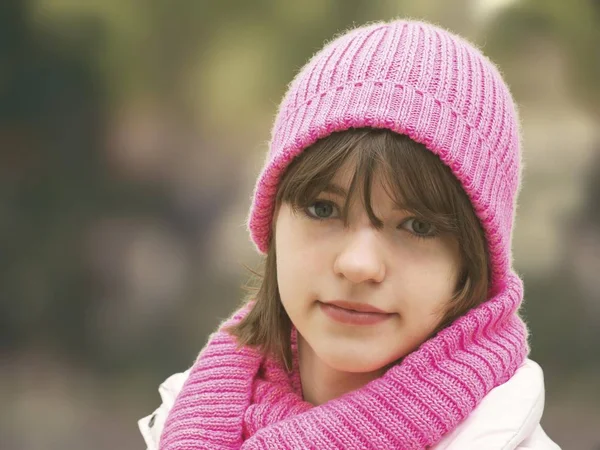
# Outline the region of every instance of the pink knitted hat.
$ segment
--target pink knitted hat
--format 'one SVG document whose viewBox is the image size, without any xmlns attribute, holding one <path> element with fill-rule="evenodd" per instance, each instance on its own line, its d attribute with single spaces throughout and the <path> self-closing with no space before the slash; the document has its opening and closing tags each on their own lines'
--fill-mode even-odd
<svg viewBox="0 0 600 450">
<path fill-rule="evenodd" d="M 249 219 L 251 236 L 259 251 L 265 253 L 269 246 L 275 198 L 280 178 L 291 160 L 309 146 L 333 132 L 362 127 L 387 128 L 423 144 L 449 166 L 468 195 L 485 231 L 492 265 L 491 296 L 502 289 L 511 264 L 511 232 L 520 176 L 519 126 L 516 108 L 510 93 L 495 65 L 470 44 L 458 36 L 427 23 L 399 20 L 389 23 L 377 23 L 352 30 L 330 42 L 309 61 L 292 82 L 281 104 L 274 124 L 267 161 L 257 182 Z"/>
</svg>

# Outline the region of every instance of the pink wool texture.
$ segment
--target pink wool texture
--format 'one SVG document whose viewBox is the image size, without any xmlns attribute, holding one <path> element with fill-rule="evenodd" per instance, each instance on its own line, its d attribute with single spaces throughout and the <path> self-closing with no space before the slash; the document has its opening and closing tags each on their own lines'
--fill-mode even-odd
<svg viewBox="0 0 600 450">
<path fill-rule="evenodd" d="M 496 67 L 471 44 L 446 30 L 423 22 L 397 20 L 353 29 L 330 42 L 307 63 L 290 85 L 277 114 L 267 160 L 256 185 L 249 221 L 250 234 L 260 252 L 268 251 L 275 198 L 281 176 L 292 159 L 316 141 L 334 132 L 363 127 L 384 128 L 406 135 L 424 145 L 450 167 L 468 195 L 485 231 L 492 268 L 489 300 L 464 315 L 390 369 L 384 376 L 353 392 L 315 408 L 302 399 L 295 349 L 293 370 L 289 373 L 277 363 L 249 346 L 237 350 L 235 339 L 222 329 L 240 320 L 251 306 L 241 309 L 211 337 L 196 361 L 166 421 L 160 444 L 160 450 L 223 449 L 420 449 L 432 446 L 467 417 L 490 390 L 509 379 L 528 355 L 527 328 L 518 315 L 523 295 L 522 282 L 511 268 L 511 235 L 520 175 L 519 125 L 515 104 Z"/>
</svg>

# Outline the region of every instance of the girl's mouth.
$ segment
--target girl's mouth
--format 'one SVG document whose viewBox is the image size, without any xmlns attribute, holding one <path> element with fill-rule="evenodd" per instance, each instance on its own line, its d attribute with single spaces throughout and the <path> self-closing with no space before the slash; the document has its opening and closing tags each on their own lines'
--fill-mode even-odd
<svg viewBox="0 0 600 450">
<path fill-rule="evenodd" d="M 373 325 L 389 319 L 396 314 L 388 313 L 370 305 L 342 301 L 322 302 L 318 302 L 320 308 L 327 316 L 333 320 L 344 324 L 353 325 Z"/>
</svg>

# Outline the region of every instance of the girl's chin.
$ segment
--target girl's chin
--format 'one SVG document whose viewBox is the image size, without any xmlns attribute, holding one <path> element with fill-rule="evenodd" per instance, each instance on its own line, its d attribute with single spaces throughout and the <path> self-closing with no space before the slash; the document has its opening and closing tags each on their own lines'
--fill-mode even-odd
<svg viewBox="0 0 600 450">
<path fill-rule="evenodd" d="M 328 366 L 337 371 L 360 374 L 360 373 L 364 374 L 378 372 L 384 372 L 390 364 L 389 358 L 375 359 L 363 359 L 357 358 L 357 355 L 350 356 L 326 353 L 319 358 Z"/>
</svg>

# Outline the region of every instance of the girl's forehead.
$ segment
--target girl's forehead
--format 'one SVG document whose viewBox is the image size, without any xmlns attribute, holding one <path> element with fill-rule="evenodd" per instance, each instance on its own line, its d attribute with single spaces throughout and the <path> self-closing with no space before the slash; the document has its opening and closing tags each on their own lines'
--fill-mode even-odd
<svg viewBox="0 0 600 450">
<path fill-rule="evenodd" d="M 341 166 L 336 172 L 324 190 L 330 193 L 337 194 L 345 198 L 350 194 L 354 201 L 362 198 L 364 184 L 364 180 L 360 175 L 365 176 L 360 173 L 352 192 L 349 192 L 351 184 L 357 170 L 357 165 L 355 161 L 348 161 Z M 401 203 L 402 196 L 400 192 L 395 192 L 394 187 L 390 185 L 389 181 L 386 177 L 382 168 L 376 166 L 371 175 L 371 188 L 370 190 L 372 202 Z"/>
<path fill-rule="evenodd" d="M 333 183 L 346 187 L 350 184 L 355 173 L 357 169 L 357 164 L 355 160 L 349 159 L 336 171 L 332 179 Z"/>
<path fill-rule="evenodd" d="M 357 176 L 357 187 L 360 191 L 360 186 L 362 186 L 364 182 L 365 173 L 357 173 L 358 167 L 356 160 L 350 158 L 348 161 L 344 162 L 334 174 L 331 180 L 331 183 L 339 186 L 345 189 L 349 187 L 355 175 Z M 387 186 L 389 181 L 389 177 L 380 165 L 376 165 L 369 175 L 372 183 L 372 189 L 379 185 L 382 186 Z"/>
</svg>

